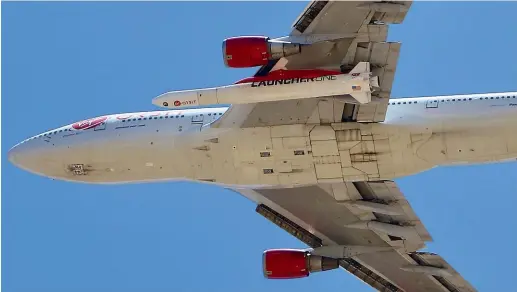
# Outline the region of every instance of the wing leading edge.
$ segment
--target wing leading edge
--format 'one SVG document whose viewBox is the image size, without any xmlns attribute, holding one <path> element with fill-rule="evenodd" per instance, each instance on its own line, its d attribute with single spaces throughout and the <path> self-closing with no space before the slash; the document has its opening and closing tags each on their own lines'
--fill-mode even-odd
<svg viewBox="0 0 517 292">
<path fill-rule="evenodd" d="M 379 248 L 383 251 L 365 253 L 348 258 L 343 258 L 340 262 L 341 267 L 379 291 L 476 291 L 459 273 L 437 254 L 419 251 L 425 247 L 425 242 L 433 240 L 426 229 L 394 182 L 383 182 L 363 182 L 323 184 L 291 188 L 276 188 L 232 189 L 258 203 L 256 211 L 312 248 L 337 245 L 373 247 Z"/>
</svg>

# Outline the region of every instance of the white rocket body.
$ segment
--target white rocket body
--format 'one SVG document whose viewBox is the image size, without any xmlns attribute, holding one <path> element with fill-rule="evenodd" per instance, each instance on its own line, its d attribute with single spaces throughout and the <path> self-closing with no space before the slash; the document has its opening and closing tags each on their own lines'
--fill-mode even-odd
<svg viewBox="0 0 517 292">
<path fill-rule="evenodd" d="M 368 63 L 359 63 L 349 74 L 329 75 L 312 78 L 294 78 L 278 80 L 258 81 L 212 88 L 168 92 L 153 99 L 153 104 L 163 107 L 175 109 L 186 107 L 211 105 L 220 104 L 243 104 L 319 97 L 345 95 L 349 94 L 358 102 L 362 104 L 371 102 L 371 97 L 372 87 L 378 87 L 378 82 L 377 77 L 371 77 Z"/>
</svg>

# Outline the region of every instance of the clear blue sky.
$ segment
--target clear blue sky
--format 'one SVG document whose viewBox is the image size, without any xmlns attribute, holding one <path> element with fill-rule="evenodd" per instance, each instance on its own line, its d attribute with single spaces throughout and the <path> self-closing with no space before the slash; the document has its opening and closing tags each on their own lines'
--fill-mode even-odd
<svg viewBox="0 0 517 292">
<path fill-rule="evenodd" d="M 287 281 L 267 281 L 262 277 L 261 256 L 265 248 L 304 247 L 293 238 L 254 212 L 254 204 L 237 194 L 214 187 L 185 183 L 167 183 L 106 186 L 77 184 L 54 181 L 19 170 L 7 162 L 5 154 L 11 146 L 23 139 L 43 131 L 86 118 L 109 113 L 154 110 L 150 99 L 166 91 L 227 84 L 253 73 L 255 69 L 233 70 L 224 67 L 221 54 L 221 42 L 224 38 L 243 34 L 286 35 L 305 2 L 147 3 L 10 3 L 2 4 L 2 277 L 3 291 L 267 291 L 338 291 L 372 291 L 368 286 L 341 270 L 313 275 L 307 279 Z M 503 91 L 517 91 L 517 27 L 515 23 L 517 3 L 428 3 L 416 2 L 403 25 L 391 27 L 389 39 L 404 42 L 392 94 L 396 97 Z M 439 168 L 397 181 L 435 240 L 428 248 L 442 255 L 481 291 L 515 291 L 517 223 L 514 215 L 517 204 L 517 163 L 469 167 Z"/>
</svg>

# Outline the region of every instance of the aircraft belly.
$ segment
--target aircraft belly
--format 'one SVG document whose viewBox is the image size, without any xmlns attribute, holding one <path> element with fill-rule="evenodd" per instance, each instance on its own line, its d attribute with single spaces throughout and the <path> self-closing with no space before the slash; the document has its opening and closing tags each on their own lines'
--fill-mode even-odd
<svg viewBox="0 0 517 292">
<path fill-rule="evenodd" d="M 513 159 L 517 156 L 517 140 L 509 128 L 466 131 L 434 132 L 429 128 L 376 123 L 334 123 L 326 125 L 310 125 L 302 124 L 246 128 L 217 129 L 207 128 L 192 135 L 137 137 L 133 139 L 99 142 L 94 145 L 76 145 L 69 149 L 61 150 L 62 163 L 55 164 L 63 173 L 54 176 L 71 180 L 98 183 L 114 183 L 171 180 L 194 180 L 236 185 L 276 185 L 289 186 L 348 181 L 368 181 L 389 180 L 417 173 L 441 165 L 489 162 Z M 74 167 L 80 167 L 81 171 L 74 171 Z"/>
<path fill-rule="evenodd" d="M 336 123 L 328 125 L 307 125 L 303 124 L 235 129 L 221 132 L 211 142 L 196 146 L 203 149 L 210 158 L 204 158 L 198 153 L 195 159 L 202 159 L 203 163 L 198 163 L 196 170 L 205 173 L 205 179 L 224 184 L 251 185 L 282 185 L 286 186 L 347 181 L 378 181 L 415 173 L 433 167 L 434 165 L 417 157 L 413 148 L 417 145 L 409 130 L 402 128 L 379 124 Z"/>
<path fill-rule="evenodd" d="M 388 109 L 384 123 L 409 128 L 428 128 L 438 133 L 454 131 L 489 130 L 503 128 L 511 126 L 517 122 L 516 108 L 514 107 L 500 105 L 488 106 L 484 106 L 481 111 L 479 106 L 474 103 L 467 106 L 460 104 L 449 104 L 445 105 L 441 104 L 438 108 L 414 109 L 399 108 L 396 106 Z"/>
<path fill-rule="evenodd" d="M 462 132 L 449 132 L 444 134 L 447 150 L 447 161 L 443 164 L 465 164 L 488 163 L 508 161 L 514 161 L 517 156 L 517 138 L 513 130 L 508 128 L 494 128 L 490 129 L 481 129 Z"/>
<path fill-rule="evenodd" d="M 434 132 L 429 128 L 406 127 L 375 123 L 334 123 L 327 125 L 289 125 L 240 129 L 226 132 L 218 137 L 218 142 L 208 147 L 212 158 L 207 168 L 214 167 L 213 181 L 226 184 L 259 185 L 282 185 L 286 186 L 347 181 L 370 181 L 387 180 L 418 173 L 437 166 L 462 163 L 467 164 L 513 160 L 517 155 L 517 138 L 509 128 L 481 128 L 476 131 L 464 131 Z"/>
<path fill-rule="evenodd" d="M 98 141 L 90 144 L 80 145 L 61 150 L 63 175 L 65 179 L 76 181 L 96 183 L 113 183 L 136 182 L 190 178 L 194 176 L 193 168 L 188 164 L 190 163 L 188 149 L 177 145 L 169 136 L 161 138 L 156 136 L 137 137 L 133 140 L 125 139 Z M 79 173 L 73 171 L 74 166 L 82 168 Z"/>
<path fill-rule="evenodd" d="M 514 130 L 508 127 L 504 127 L 498 125 L 495 127 L 482 127 L 466 129 L 453 129 L 441 132 L 430 132 L 427 140 L 416 148 L 416 155 L 421 159 L 435 165 L 448 165 L 469 164 L 488 163 L 508 161 L 514 161 L 517 156 L 517 137 Z"/>
</svg>

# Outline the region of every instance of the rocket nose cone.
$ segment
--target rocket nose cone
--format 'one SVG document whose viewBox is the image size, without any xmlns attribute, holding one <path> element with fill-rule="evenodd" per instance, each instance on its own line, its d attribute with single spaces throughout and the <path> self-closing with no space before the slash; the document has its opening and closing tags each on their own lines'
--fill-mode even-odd
<svg viewBox="0 0 517 292">
<path fill-rule="evenodd" d="M 198 100 L 198 94 L 200 90 L 185 90 L 183 91 L 178 91 L 168 92 L 161 95 L 153 99 L 153 104 L 161 107 L 170 108 L 181 108 L 189 106 L 195 106 L 199 105 Z"/>
<path fill-rule="evenodd" d="M 169 93 L 165 93 L 159 96 L 154 98 L 152 101 L 153 104 L 160 107 L 164 107 L 168 108 L 169 106 L 169 102 L 167 101 L 168 99 Z"/>
</svg>

